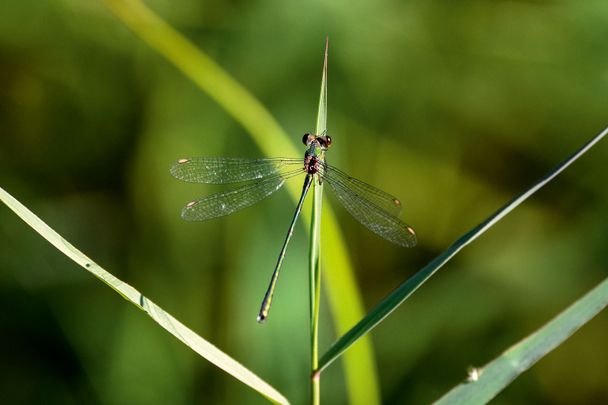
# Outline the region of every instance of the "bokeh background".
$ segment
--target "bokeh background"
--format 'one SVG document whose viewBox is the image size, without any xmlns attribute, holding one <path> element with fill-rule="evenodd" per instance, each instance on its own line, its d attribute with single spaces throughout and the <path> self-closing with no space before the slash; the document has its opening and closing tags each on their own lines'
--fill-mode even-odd
<svg viewBox="0 0 608 405">
<path fill-rule="evenodd" d="M 418 230 L 420 245 L 413 249 L 398 248 L 371 234 L 335 203 L 367 309 L 447 246 L 608 125 L 608 5 L 605 1 L 381 1 L 377 2 L 150 0 L 147 4 L 212 57 L 267 107 L 299 147 L 301 134 L 314 128 L 325 34 L 330 36 L 329 129 L 334 141 L 329 160 L 352 175 L 399 196 L 405 205 L 404 219 Z M 178 215 L 185 202 L 221 188 L 183 184 L 168 175 L 169 165 L 180 156 L 262 156 L 244 129 L 161 56 L 154 52 L 97 1 L 8 0 L 0 3 L 0 185 L 28 206 L 77 247 L 275 386 L 296 404 L 307 402 L 308 324 L 307 238 L 304 225 L 299 225 L 287 256 L 270 322 L 261 328 L 254 319 L 295 205 L 284 191 L 238 214 L 204 223 L 184 223 Z M 603 143 L 460 254 L 372 333 L 383 403 L 429 403 L 465 378 L 467 365 L 482 365 L 553 317 L 608 274 L 607 145 Z M 7 209 L 0 206 L 0 399 L 1 403 L 178 404 L 201 403 L 266 403 L 261 397 L 199 357 L 44 241 Z M 608 400 L 608 316 L 604 312 L 506 389 L 493 403 L 605 404 Z M 324 376 L 322 392 L 325 403 L 347 403 L 341 366 L 337 361 Z M 323 308 L 324 348 L 334 339 L 330 312 Z"/>
</svg>

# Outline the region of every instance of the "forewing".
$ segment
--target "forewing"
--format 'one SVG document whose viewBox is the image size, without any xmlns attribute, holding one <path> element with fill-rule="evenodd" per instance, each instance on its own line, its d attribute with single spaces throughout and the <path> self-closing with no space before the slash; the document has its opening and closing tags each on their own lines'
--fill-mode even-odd
<svg viewBox="0 0 608 405">
<path fill-rule="evenodd" d="M 251 182 L 234 189 L 209 195 L 189 203 L 183 208 L 181 216 L 184 220 L 191 221 L 202 221 L 231 214 L 248 207 L 267 197 L 276 191 L 281 188 L 287 178 L 291 177 L 304 172 L 300 170 L 296 170 L 282 175 L 277 175 L 261 180 Z"/>
<path fill-rule="evenodd" d="M 330 183 L 339 184 L 355 193 L 362 199 L 369 201 L 377 207 L 385 211 L 392 216 L 397 217 L 401 214 L 402 208 L 400 200 L 393 196 L 377 188 L 350 176 L 340 170 L 329 165 L 325 164 L 321 174 L 323 178 L 328 180 Z"/>
<path fill-rule="evenodd" d="M 243 182 L 254 180 L 261 180 L 271 176 L 280 175 L 293 170 L 299 165 L 303 167 L 303 159 L 287 158 L 257 159 L 231 158 L 221 157 L 197 157 L 193 158 L 183 158 L 178 160 L 170 169 L 171 174 L 178 179 L 188 182 L 211 184 L 223 184 Z"/>
<path fill-rule="evenodd" d="M 395 216 L 391 215 L 385 210 L 365 199 L 356 191 L 348 187 L 342 182 L 328 180 L 328 183 L 337 197 L 350 214 L 362 224 L 375 233 L 391 242 L 404 247 L 411 247 L 417 244 L 417 240 L 416 235 L 414 230 Z"/>
</svg>

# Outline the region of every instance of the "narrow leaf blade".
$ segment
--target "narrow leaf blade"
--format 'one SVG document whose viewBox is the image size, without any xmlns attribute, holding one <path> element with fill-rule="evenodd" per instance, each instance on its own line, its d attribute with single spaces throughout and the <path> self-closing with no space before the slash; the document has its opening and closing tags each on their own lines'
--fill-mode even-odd
<svg viewBox="0 0 608 405">
<path fill-rule="evenodd" d="M 564 311 L 535 332 L 519 342 L 482 368 L 476 370 L 478 378 L 470 382 L 459 384 L 438 400 L 435 404 L 485 404 L 493 398 L 521 374 L 532 366 L 543 357 L 561 344 L 608 305 L 608 278 L 607 278 Z"/>
<path fill-rule="evenodd" d="M 465 247 L 471 243 L 527 199 L 533 194 L 548 183 L 579 158 L 583 155 L 608 134 L 608 128 L 606 128 L 552 170 L 544 177 L 520 195 L 506 204 L 481 223 L 455 241 L 450 247 L 439 255 L 409 279 L 405 281 L 336 342 L 323 356 L 320 361 L 319 370 L 323 370 L 350 347 L 354 343 L 381 322 L 433 275 L 446 263 Z"/>
<path fill-rule="evenodd" d="M 61 252 L 106 284 L 128 301 L 147 313 L 153 320 L 201 356 L 266 397 L 275 403 L 288 404 L 287 399 L 266 382 L 232 358 L 198 335 L 152 301 L 148 299 L 137 290 L 114 276 L 101 267 L 62 237 L 0 186 L 0 200 L 19 216 L 27 224 Z"/>
<path fill-rule="evenodd" d="M 322 135 L 327 129 L 327 83 L 328 67 L 327 63 L 328 57 L 328 38 L 326 38 L 325 46 L 324 59 L 323 69 L 322 74 L 322 79 L 318 110 L 317 119 L 316 130 L 315 134 Z"/>
<path fill-rule="evenodd" d="M 323 185 L 315 176 L 313 186 L 313 200 L 311 214 L 309 264 L 309 281 L 310 304 L 311 368 L 311 403 L 314 405 L 320 404 L 320 375 L 314 373 L 318 366 L 318 357 L 319 351 L 318 347 L 321 286 L 321 225 L 322 205 Z M 320 134 L 326 131 L 327 113 L 327 74 L 328 42 L 326 39 L 321 87 L 315 134 Z"/>
</svg>

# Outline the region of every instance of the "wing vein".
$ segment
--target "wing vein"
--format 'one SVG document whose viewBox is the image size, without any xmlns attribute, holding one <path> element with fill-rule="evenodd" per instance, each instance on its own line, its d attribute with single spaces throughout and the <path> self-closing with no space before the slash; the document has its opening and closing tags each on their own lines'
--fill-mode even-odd
<svg viewBox="0 0 608 405">
<path fill-rule="evenodd" d="M 335 179 L 327 181 L 330 186 L 341 203 L 350 214 L 363 225 L 373 232 L 391 242 L 404 247 L 411 247 L 416 245 L 417 241 L 415 233 L 413 229 L 398 218 L 364 198 L 359 194 L 351 189 L 344 183 Z"/>
<path fill-rule="evenodd" d="M 299 174 L 304 173 L 300 168 L 287 173 L 274 175 L 261 180 L 253 181 L 236 188 L 205 196 L 189 203 L 182 209 L 182 218 L 189 221 L 202 221 L 227 215 L 237 212 L 254 204 L 269 196 L 283 186 L 285 180 Z"/>
</svg>

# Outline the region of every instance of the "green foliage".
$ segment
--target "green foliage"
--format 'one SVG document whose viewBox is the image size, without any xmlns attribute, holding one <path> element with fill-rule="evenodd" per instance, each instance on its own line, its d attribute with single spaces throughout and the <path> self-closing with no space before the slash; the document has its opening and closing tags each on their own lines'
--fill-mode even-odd
<svg viewBox="0 0 608 405">
<path fill-rule="evenodd" d="M 608 6 L 603 2 L 409 2 L 405 3 L 145 1 L 159 19 L 142 19 L 154 34 L 128 28 L 101 2 L 26 0 L 0 3 L 0 185 L 98 263 L 163 306 L 177 318 L 269 381 L 296 404 L 308 399 L 309 329 L 307 246 L 308 217 L 300 221 L 288 253 L 270 322 L 261 328 L 254 319 L 294 204 L 284 192 L 239 214 L 204 224 L 183 224 L 178 212 L 186 201 L 219 190 L 212 186 L 195 189 L 175 182 L 166 171 L 175 158 L 190 155 L 250 157 L 302 155 L 301 134 L 313 129 L 322 43 L 327 33 L 332 41 L 330 129 L 334 143 L 328 162 L 401 198 L 404 206 L 403 219 L 418 231 L 419 246 L 400 250 L 370 233 L 338 207 L 331 212 L 325 197 L 322 222 L 323 296 L 319 321 L 321 355 L 397 286 L 415 274 L 467 230 L 528 185 L 606 123 Z M 466 377 L 466 366 L 484 364 L 536 328 L 606 277 L 607 199 L 606 148 L 600 145 L 457 256 L 394 312 L 322 373 L 322 402 L 428 403 Z M 10 210 L 0 209 L 0 302 L 4 308 L 0 392 L 13 403 L 266 403 L 266 399 L 204 360 L 98 283 L 31 231 Z M 600 315 L 521 376 L 494 400 L 498 403 L 586 403 L 606 397 L 608 323 Z M 114 7 L 148 13 L 139 1 L 112 2 Z M 300 194 L 301 183 L 293 181 L 288 192 Z M 184 57 L 203 49 L 203 58 Z M 252 93 L 263 108 L 250 104 Z M 200 75 L 193 66 L 206 67 Z"/>
<path fill-rule="evenodd" d="M 316 404 L 320 404 L 320 374 L 315 372 L 318 367 L 319 343 L 319 323 L 321 288 L 321 225 L 323 194 L 323 185 L 316 177 L 313 184 L 312 220 L 311 221 L 309 266 L 310 282 L 311 336 L 311 403 Z M 326 39 L 320 94 L 316 128 L 315 134 L 324 134 L 327 130 L 327 74 L 328 52 L 328 39 Z M 353 398 L 354 402 L 360 400 Z"/>
<path fill-rule="evenodd" d="M 349 347 L 381 322 L 451 259 L 464 248 L 480 236 L 531 196 L 552 180 L 574 162 L 588 151 L 608 134 L 608 127 L 592 139 L 551 171 L 543 178 L 521 194 L 505 205 L 481 223 L 465 234 L 413 276 L 404 282 L 371 311 L 356 325 L 338 340 L 320 360 L 319 371 L 326 367 Z"/>
<path fill-rule="evenodd" d="M 0 200 L 4 203 L 31 227 L 56 248 L 83 268 L 102 281 L 128 301 L 146 313 L 157 323 L 201 356 L 274 402 L 284 404 L 290 403 L 282 395 L 271 386 L 249 370 L 195 333 L 134 288 L 105 270 L 59 235 L 38 217 L 0 187 Z"/>
<path fill-rule="evenodd" d="M 581 298 L 576 301 L 567 309 L 541 328 L 512 347 L 483 367 L 474 369 L 476 376 L 470 376 L 468 382 L 458 385 L 436 402 L 436 404 L 485 404 L 492 399 L 522 373 L 527 370 L 548 353 L 556 348 L 596 315 L 608 306 L 608 279 L 606 279 Z"/>
</svg>

